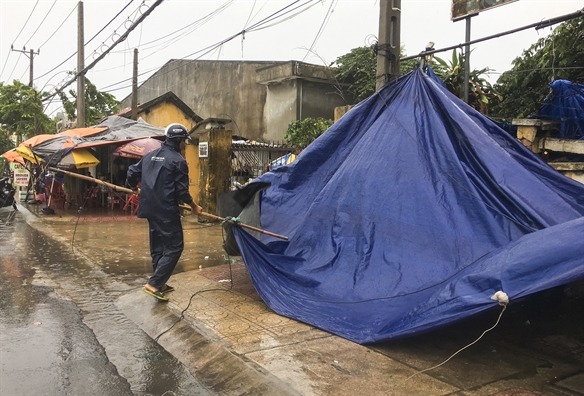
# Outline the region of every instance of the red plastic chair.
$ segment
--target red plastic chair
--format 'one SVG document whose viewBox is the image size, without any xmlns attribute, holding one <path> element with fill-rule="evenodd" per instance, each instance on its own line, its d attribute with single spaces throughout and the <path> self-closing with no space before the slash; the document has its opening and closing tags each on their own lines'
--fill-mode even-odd
<svg viewBox="0 0 584 396">
<path fill-rule="evenodd" d="M 47 207 L 52 209 L 54 205 L 58 209 L 64 210 L 65 203 L 65 199 L 63 187 L 61 183 L 54 182 L 52 186 L 52 192 L 50 186 L 45 186 L 45 194 L 47 202 Z"/>
<path fill-rule="evenodd" d="M 139 206 L 139 198 L 136 194 L 132 194 L 127 200 L 122 210 L 126 211 L 127 207 L 129 206 L 131 210 L 131 214 L 134 215 L 136 214 Z"/>
<path fill-rule="evenodd" d="M 100 186 L 96 186 L 86 191 L 83 195 L 83 202 L 87 202 L 90 209 L 91 208 L 92 208 L 94 202 L 94 200 L 97 205 L 99 203 L 100 193 Z"/>
</svg>

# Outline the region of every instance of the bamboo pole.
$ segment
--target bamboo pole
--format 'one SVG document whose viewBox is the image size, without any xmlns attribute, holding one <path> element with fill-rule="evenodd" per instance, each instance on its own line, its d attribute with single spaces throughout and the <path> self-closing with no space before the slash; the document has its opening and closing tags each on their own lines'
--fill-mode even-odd
<svg viewBox="0 0 584 396">
<path fill-rule="evenodd" d="M 114 191 L 124 192 L 131 194 L 135 193 L 132 189 L 119 186 L 88 176 L 52 167 L 48 167 L 49 170 L 56 172 L 60 172 L 66 175 L 93 182 L 109 187 Z M 284 240 L 288 240 L 288 237 L 263 230 L 259 228 L 211 214 L 209 213 L 203 212 L 199 215 L 215 220 L 225 222 L 243 227 L 257 232 Z M 179 205 L 180 209 L 192 210 L 191 206 L 185 205 Z"/>
</svg>

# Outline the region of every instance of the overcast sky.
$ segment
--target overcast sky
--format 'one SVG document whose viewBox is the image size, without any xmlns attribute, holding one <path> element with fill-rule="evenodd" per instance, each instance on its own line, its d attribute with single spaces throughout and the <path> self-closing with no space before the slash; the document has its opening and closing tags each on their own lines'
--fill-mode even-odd
<svg viewBox="0 0 584 396">
<path fill-rule="evenodd" d="M 379 0 L 328 0 L 324 1 L 262 0 L 165 0 L 120 44 L 86 75 L 100 89 L 111 93 L 121 100 L 130 93 L 133 48 L 139 48 L 139 84 L 170 59 L 269 60 L 299 60 L 316 64 L 329 64 L 353 48 L 372 44 L 378 35 Z M 40 50 L 40 55 L 34 55 L 34 85 L 38 90 L 50 91 L 69 79 L 65 73 L 77 67 L 77 1 L 61 0 L 0 0 L 0 81 L 11 83 L 14 79 L 29 83 L 29 58 L 24 54 L 10 50 L 12 43 L 17 50 Z M 451 0 L 402 0 L 401 40 L 409 56 L 421 52 L 429 41 L 434 41 L 437 49 L 465 42 L 465 21 L 452 22 L 450 18 Z M 584 9 L 584 0 L 518 0 L 513 3 L 487 10 L 472 19 L 472 40 Z M 85 38 L 86 43 L 119 13 L 121 14 L 85 47 L 86 66 L 119 37 L 155 0 L 147 1 L 145 6 L 138 0 L 84 0 Z M 511 68 L 511 62 L 539 38 L 550 34 L 551 27 L 537 31 L 533 29 L 474 45 L 471 60 L 471 68 L 488 68 L 494 70 L 490 80 L 494 83 L 500 73 Z M 223 41 L 292 4 L 302 7 L 262 26 L 261 30 L 252 31 L 240 36 L 209 52 L 204 49 Z M 57 102 L 48 107 L 47 113 L 53 113 L 59 110 Z M 450 53 L 436 55 L 450 58 Z M 314 54 L 306 51 L 312 47 Z"/>
</svg>

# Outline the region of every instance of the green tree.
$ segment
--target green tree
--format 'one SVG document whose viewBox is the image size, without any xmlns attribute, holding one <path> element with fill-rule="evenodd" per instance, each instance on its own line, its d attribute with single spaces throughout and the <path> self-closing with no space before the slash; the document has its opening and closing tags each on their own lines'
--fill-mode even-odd
<svg viewBox="0 0 584 396">
<path fill-rule="evenodd" d="M 549 83 L 555 80 L 562 79 L 584 85 L 584 18 L 580 17 L 560 24 L 551 34 L 538 40 L 513 61 L 512 69 L 503 73 L 499 78 L 495 87 L 503 97 L 502 102 L 494 108 L 492 114 L 497 117 L 508 120 L 515 118 L 525 118 L 539 109 L 550 91 Z"/>
<path fill-rule="evenodd" d="M 465 60 L 462 51 L 453 50 L 450 62 L 447 62 L 437 56 L 433 58 L 431 65 L 437 75 L 444 83 L 449 91 L 458 97 L 464 100 Z M 501 95 L 500 97 L 492 86 L 483 76 L 489 72 L 487 67 L 482 69 L 476 69 L 469 72 L 469 105 L 478 111 L 484 114 L 488 114 L 489 105 L 496 104 L 501 100 Z"/>
<path fill-rule="evenodd" d="M 341 82 L 350 84 L 348 90 L 355 96 L 358 102 L 367 98 L 375 92 L 376 84 L 376 80 L 377 58 L 375 52 L 374 46 L 358 47 L 353 49 L 348 53 L 337 58 L 331 65 L 335 70 L 337 80 Z M 416 59 L 411 59 L 400 63 L 400 74 L 403 75 L 411 72 L 414 68 L 416 63 Z M 401 46 L 401 56 L 405 57 L 405 48 Z"/>
<path fill-rule="evenodd" d="M 306 147 L 327 130 L 333 123 L 333 121 L 321 118 L 313 119 L 315 118 L 307 118 L 303 120 L 298 120 L 290 123 L 284 136 L 285 142 L 290 146 L 302 149 Z"/>
<path fill-rule="evenodd" d="M 114 96 L 108 93 L 99 91 L 94 84 L 91 83 L 89 79 L 85 78 L 86 85 L 85 88 L 85 126 L 97 125 L 103 118 L 119 112 L 120 108 L 121 102 L 117 101 Z M 73 121 L 76 117 L 77 105 L 77 92 L 73 90 L 67 91 L 72 98 L 71 101 L 64 92 L 58 92 L 68 118 Z"/>
<path fill-rule="evenodd" d="M 0 81 L 0 123 L 8 133 L 17 135 L 20 141 L 39 134 L 54 133 L 54 124 L 50 118 L 43 112 L 44 110 L 41 100 L 46 94 L 37 92 L 32 88 L 14 79 L 13 84 L 5 84 Z"/>
<path fill-rule="evenodd" d="M 4 153 L 10 150 L 15 147 L 14 146 L 13 141 L 9 138 L 9 134 L 7 130 L 0 128 L 0 154 Z"/>
</svg>

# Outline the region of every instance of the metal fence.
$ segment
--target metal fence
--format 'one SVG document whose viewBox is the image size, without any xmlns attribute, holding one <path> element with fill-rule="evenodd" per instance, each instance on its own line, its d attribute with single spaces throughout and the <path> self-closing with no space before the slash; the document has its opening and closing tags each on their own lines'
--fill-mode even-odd
<svg viewBox="0 0 584 396">
<path fill-rule="evenodd" d="M 269 170 L 269 165 L 277 159 L 290 153 L 294 153 L 296 149 L 293 147 L 289 147 L 275 144 L 259 143 L 252 144 L 248 143 L 233 143 L 230 150 L 231 166 L 231 179 L 230 184 L 232 190 L 246 184 Z"/>
</svg>

